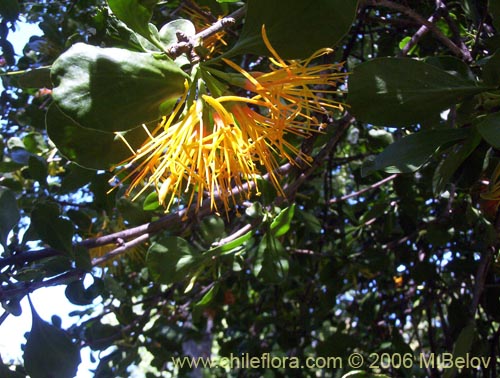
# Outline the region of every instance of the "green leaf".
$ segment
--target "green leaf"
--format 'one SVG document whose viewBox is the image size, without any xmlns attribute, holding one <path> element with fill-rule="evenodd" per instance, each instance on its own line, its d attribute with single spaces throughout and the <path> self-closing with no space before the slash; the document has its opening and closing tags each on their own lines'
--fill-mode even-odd
<svg viewBox="0 0 500 378">
<path fill-rule="evenodd" d="M 215 216 L 209 216 L 204 218 L 201 222 L 199 226 L 199 230 L 201 238 L 207 243 L 213 243 L 217 239 L 223 236 L 225 230 L 225 226 L 224 222 L 221 217 Z"/>
<path fill-rule="evenodd" d="M 214 284 L 196 304 L 196 306 L 205 306 L 209 304 L 213 299 L 216 294 L 217 294 L 219 286 Z"/>
<path fill-rule="evenodd" d="M 176 99 L 184 93 L 184 82 L 188 77 L 172 60 L 162 54 L 142 53 L 115 48 L 101 48 L 81 43 L 77 43 L 59 57 L 53 64 L 51 73 L 54 84 L 53 97 L 55 102 L 64 114 L 83 127 L 107 132 L 129 130 L 147 122 L 157 120 L 160 116 L 160 108 L 165 101 Z"/>
<path fill-rule="evenodd" d="M 154 7 L 155 7 L 158 1 L 156 0 L 108 0 L 108 4 L 113 13 L 131 29 L 144 37 L 149 39 L 151 36 L 151 32 L 149 26 L 149 22 L 152 16 Z"/>
<path fill-rule="evenodd" d="M 196 34 L 196 30 L 194 25 L 191 21 L 184 19 L 178 19 L 170 22 L 166 24 L 160 29 L 159 34 L 159 38 L 160 40 L 167 50 L 175 44 L 179 42 L 177 36 L 177 32 L 181 32 L 188 37 L 192 37 Z M 175 61 L 179 66 L 182 66 L 190 63 L 190 61 L 186 55 L 182 53 L 182 55 L 176 58 Z"/>
<path fill-rule="evenodd" d="M 482 118 L 480 122 L 475 126 L 481 135 L 489 144 L 498 149 L 500 148 L 500 113 L 494 113 Z"/>
<path fill-rule="evenodd" d="M 487 85 L 498 86 L 500 85 L 500 50 L 497 50 L 494 54 L 489 57 L 483 68 L 483 80 Z"/>
<path fill-rule="evenodd" d="M 289 268 L 289 263 L 282 244 L 275 236 L 270 233 L 266 233 L 262 239 L 258 251 L 261 256 L 261 268 L 258 274 L 260 278 L 269 283 L 278 283 L 287 277 Z"/>
<path fill-rule="evenodd" d="M 169 284 L 185 279 L 189 272 L 195 265 L 197 261 L 197 256 L 195 256 L 189 244 L 186 240 L 179 237 L 162 237 L 153 243 L 148 250 L 146 258 L 146 263 L 152 278 L 156 283 Z"/>
<path fill-rule="evenodd" d="M 59 216 L 59 210 L 57 205 L 50 203 L 38 203 L 31 213 L 31 225 L 41 239 L 55 249 L 70 254 L 72 253 L 72 248 L 73 226 L 72 222 Z"/>
<path fill-rule="evenodd" d="M 264 24 L 271 44 L 282 58 L 287 59 L 307 57 L 320 48 L 335 46 L 351 28 L 355 17 L 358 4 L 358 0 L 289 0 L 285 3 L 281 0 L 248 0 L 245 23 L 239 39 L 234 47 L 227 55 L 234 55 L 244 53 L 253 53 L 257 55 L 267 55 L 271 54 L 263 42 L 261 29 Z"/>
<path fill-rule="evenodd" d="M 271 232 L 274 237 L 279 237 L 284 235 L 288 232 L 290 228 L 290 224 L 293 218 L 295 209 L 295 203 L 293 205 L 282 210 L 278 216 L 274 219 L 270 226 Z"/>
<path fill-rule="evenodd" d="M 81 360 L 79 347 L 73 343 L 71 339 L 66 332 L 61 329 L 42 320 L 37 313 L 30 302 L 32 314 L 32 327 L 27 339 L 24 351 L 24 363 L 27 373 L 33 378 L 48 378 L 52 377 L 65 378 L 73 378 L 76 374 L 78 366 Z"/>
<path fill-rule="evenodd" d="M 143 203 L 143 210 L 146 211 L 153 211 L 158 209 L 161 205 L 159 204 L 158 197 L 158 192 L 154 191 L 149 194 L 148 194 Z"/>
<path fill-rule="evenodd" d="M 418 123 L 426 120 L 431 116 L 444 110 L 468 97 L 487 90 L 487 87 L 481 86 L 474 82 L 457 77 L 429 64 L 406 58 L 379 58 L 361 64 L 354 68 L 353 72 L 349 77 L 349 90 L 347 102 L 351 107 L 352 114 L 360 121 L 380 125 L 403 126 Z"/>
<path fill-rule="evenodd" d="M 37 181 L 41 184 L 46 184 L 48 171 L 46 161 L 42 157 L 35 155 L 30 155 L 28 162 L 28 171 L 32 179 Z"/>
<path fill-rule="evenodd" d="M 20 10 L 18 0 L 2 0 L 0 3 L 0 15 L 3 20 L 11 22 L 15 22 L 18 18 Z"/>
<path fill-rule="evenodd" d="M 464 129 L 441 129 L 439 130 L 426 130 L 415 133 L 405 137 L 388 146 L 385 150 L 376 157 L 373 165 L 363 170 L 363 174 L 365 175 L 374 171 L 383 169 L 389 173 L 409 173 L 417 170 L 435 153 L 438 148 L 447 143 L 459 141 L 467 137 L 468 131 Z"/>
<path fill-rule="evenodd" d="M 476 148 L 482 140 L 480 136 L 474 129 L 470 136 L 466 139 L 462 145 L 452 147 L 445 158 L 437 168 L 433 177 L 433 192 L 437 195 L 443 192 L 454 174 L 463 163 Z"/>
<path fill-rule="evenodd" d="M 488 11 L 490 14 L 492 18 L 494 27 L 499 31 L 500 31 L 500 2 L 497 0 L 488 0 Z"/>
<path fill-rule="evenodd" d="M 207 258 L 223 254 L 227 254 L 231 252 L 234 252 L 236 248 L 240 247 L 242 245 L 252 237 L 254 231 L 249 231 L 243 235 L 231 241 L 224 244 L 211 249 L 207 251 L 203 256 Z"/>
<path fill-rule="evenodd" d="M 470 322 L 468 325 L 463 328 L 458 337 L 455 343 L 453 350 L 453 360 L 459 357 L 465 357 L 470 350 L 476 333 L 476 326 L 474 322 Z M 457 367 L 453 366 L 450 368 L 445 370 L 443 378 L 451 378 L 456 375 Z"/>
<path fill-rule="evenodd" d="M 34 69 L 11 72 L 4 73 L 0 74 L 0 77 L 5 76 L 9 78 L 11 85 L 17 86 L 21 88 L 52 88 L 52 83 L 50 77 L 50 67 L 48 66 L 38 68 Z"/>
<path fill-rule="evenodd" d="M 7 239 L 9 234 L 12 229 L 18 222 L 20 218 L 19 209 L 17 205 L 17 201 L 15 196 L 13 192 L 6 187 L 0 186 L 0 242 L 6 251 L 7 247 Z"/>
<path fill-rule="evenodd" d="M 93 301 L 94 297 L 89 294 L 85 288 L 82 280 L 78 280 L 71 283 L 66 287 L 65 291 L 65 295 L 70 302 L 76 305 L 90 305 Z"/>
<path fill-rule="evenodd" d="M 59 108 L 53 103 L 47 112 L 46 119 L 47 132 L 50 138 L 57 147 L 63 156 L 83 167 L 95 169 L 107 169 L 119 163 L 133 154 L 123 141 L 123 140 L 113 133 L 102 132 L 97 130 L 87 129 L 80 126 L 70 118 L 63 114 Z M 123 133 L 122 134 L 132 148 L 137 148 L 149 137 L 142 126 Z"/>
</svg>

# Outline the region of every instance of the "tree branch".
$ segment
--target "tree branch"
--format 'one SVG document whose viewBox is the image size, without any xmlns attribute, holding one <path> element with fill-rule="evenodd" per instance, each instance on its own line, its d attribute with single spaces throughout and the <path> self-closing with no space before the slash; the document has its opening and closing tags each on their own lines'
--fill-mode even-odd
<svg viewBox="0 0 500 378">
<path fill-rule="evenodd" d="M 184 53 L 189 52 L 198 45 L 200 41 L 209 37 L 235 24 L 237 20 L 243 17 L 246 12 L 246 6 L 244 6 L 229 15 L 219 20 L 207 28 L 190 38 L 180 33 L 177 34 L 178 39 L 178 43 L 172 46 L 168 51 L 169 56 L 174 59 Z"/>
<path fill-rule="evenodd" d="M 334 198 L 329 201 L 330 205 L 331 204 L 347 200 L 347 199 L 358 196 L 369 191 L 379 187 L 390 181 L 394 180 L 398 175 L 399 174 L 394 174 L 392 175 L 387 177 L 367 187 L 356 192 L 345 195 L 339 198 Z"/>
<path fill-rule="evenodd" d="M 438 27 L 411 9 L 401 4 L 395 3 L 389 0 L 364 0 L 364 6 L 381 6 L 386 8 L 395 10 L 406 15 L 415 20 L 420 24 L 426 26 L 431 31 L 432 31 L 436 38 L 446 46 L 454 54 L 458 56 L 466 62 L 471 62 L 472 58 L 467 48 L 465 52 L 445 35 L 441 31 Z"/>
</svg>

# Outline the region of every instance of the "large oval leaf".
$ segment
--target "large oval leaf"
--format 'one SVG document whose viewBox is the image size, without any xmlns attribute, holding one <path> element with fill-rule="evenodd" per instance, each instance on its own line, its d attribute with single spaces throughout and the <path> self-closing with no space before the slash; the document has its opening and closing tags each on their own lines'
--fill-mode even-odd
<svg viewBox="0 0 500 378">
<path fill-rule="evenodd" d="M 78 43 L 60 56 L 53 64 L 51 73 L 54 84 L 53 97 L 60 110 L 83 127 L 103 131 L 122 131 L 134 128 L 142 124 L 159 118 L 162 104 L 178 97 L 184 92 L 184 82 L 188 76 L 169 58 L 161 54 L 141 53 L 115 48 L 104 48 Z"/>
<path fill-rule="evenodd" d="M 47 133 L 62 155 L 81 166 L 94 169 L 107 169 L 119 163 L 129 157 L 132 153 L 122 140 L 114 133 L 102 132 L 97 130 L 87 129 L 80 126 L 70 118 L 64 115 L 56 105 L 52 104 L 49 109 L 46 116 Z M 124 137 L 133 149 L 139 147 L 148 137 L 142 126 L 124 133 Z"/>
<path fill-rule="evenodd" d="M 42 320 L 30 303 L 32 312 L 32 327 L 27 339 L 24 351 L 24 360 L 27 373 L 33 378 L 45 378 L 50 377 L 67 378 L 71 378 L 75 376 L 81 360 L 79 348 L 63 330 Z"/>
<path fill-rule="evenodd" d="M 289 0 L 285 2 L 281 0 L 249 0 L 245 23 L 239 39 L 235 46 L 227 55 L 233 55 L 250 52 L 260 55 L 270 55 L 269 51 L 263 42 L 261 31 L 262 25 L 266 25 L 266 31 L 272 45 L 284 59 L 305 58 L 317 50 L 324 47 L 334 47 L 350 29 L 356 14 L 358 0 Z"/>
<path fill-rule="evenodd" d="M 498 149 L 500 149 L 500 113 L 494 113 L 483 118 L 477 125 L 477 129 L 481 135 L 489 144 Z"/>
<path fill-rule="evenodd" d="M 351 112 L 358 120 L 379 125 L 403 126 L 418 123 L 424 121 L 430 116 L 438 113 L 461 101 L 466 97 L 485 91 L 487 87 L 481 86 L 474 82 L 450 74 L 432 65 L 407 58 L 381 58 L 372 60 L 357 66 L 349 77 L 348 86 L 348 103 L 351 107 Z"/>
<path fill-rule="evenodd" d="M 364 167 L 363 174 L 365 175 L 373 171 L 383 169 L 389 173 L 408 173 L 413 172 L 420 168 L 436 151 L 440 147 L 445 144 L 458 141 L 466 138 L 469 134 L 469 130 L 463 129 L 440 129 L 438 130 L 426 130 L 412 134 L 401 139 L 390 145 L 381 153 L 376 157 L 372 166 Z"/>
</svg>

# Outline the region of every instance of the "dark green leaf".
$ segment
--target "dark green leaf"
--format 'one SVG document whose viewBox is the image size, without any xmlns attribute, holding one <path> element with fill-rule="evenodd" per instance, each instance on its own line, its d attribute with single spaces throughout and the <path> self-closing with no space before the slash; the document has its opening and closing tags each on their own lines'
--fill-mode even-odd
<svg viewBox="0 0 500 378">
<path fill-rule="evenodd" d="M 24 362 L 27 373 L 33 378 L 49 378 L 53 377 L 64 378 L 73 378 L 76 374 L 78 366 L 81 362 L 80 351 L 77 345 L 75 345 L 65 331 L 46 322 L 40 318 L 33 307 L 30 302 L 32 313 L 32 327 L 27 339 L 24 351 Z"/>
<path fill-rule="evenodd" d="M 480 122 L 476 125 L 477 129 L 481 135 L 489 144 L 498 149 L 500 148 L 500 113 L 495 113 L 482 118 Z"/>
<path fill-rule="evenodd" d="M 18 18 L 20 9 L 18 0 L 2 0 L 0 3 L 0 15 L 4 21 L 15 22 Z"/>
<path fill-rule="evenodd" d="M 184 82 L 188 77 L 172 60 L 162 54 L 141 53 L 115 48 L 104 48 L 78 43 L 61 55 L 53 64 L 51 73 L 54 84 L 53 95 L 55 102 L 64 114 L 83 127 L 103 131 L 112 131 L 129 130 L 147 122 L 160 118 L 160 108 L 164 102 L 177 98 L 184 93 Z"/>
<path fill-rule="evenodd" d="M 133 154 L 123 141 L 117 134 L 98 131 L 81 127 L 70 118 L 64 115 L 56 105 L 52 104 L 49 109 L 46 116 L 47 132 L 51 139 L 65 157 L 83 167 L 95 169 L 106 169 L 117 164 Z M 133 148 L 139 147 L 148 137 L 145 131 L 141 126 L 132 130 L 123 133 L 124 137 Z"/>
<path fill-rule="evenodd" d="M 271 232 L 275 237 L 279 237 L 285 235 L 288 231 L 290 229 L 290 225 L 294 215 L 295 207 L 295 203 L 293 205 L 282 210 L 279 215 L 275 218 L 271 224 L 270 228 Z"/>
<path fill-rule="evenodd" d="M 225 226 L 224 222 L 221 217 L 214 216 L 210 216 L 205 218 L 201 221 L 199 229 L 200 235 L 206 243 L 210 243 L 214 242 L 218 238 L 222 237 L 225 231 Z"/>
<path fill-rule="evenodd" d="M 52 88 L 52 83 L 50 77 L 50 67 L 47 66 L 34 69 L 12 72 L 4 74 L 11 79 L 11 84 L 17 86 L 21 88 Z"/>
<path fill-rule="evenodd" d="M 67 286 L 65 290 L 65 294 L 68 300 L 72 303 L 78 305 L 87 305 L 91 304 L 94 298 L 88 293 L 83 284 L 83 280 L 78 280 L 71 283 Z"/>
<path fill-rule="evenodd" d="M 37 181 L 42 184 L 46 184 L 47 172 L 48 174 L 47 168 L 47 164 L 45 160 L 39 156 L 35 155 L 30 155 L 28 163 L 28 171 L 32 179 Z"/>
<path fill-rule="evenodd" d="M 271 283 L 277 283 L 285 279 L 288 273 L 289 263 L 282 243 L 274 236 L 270 233 L 266 233 L 259 245 L 259 253 L 261 256 L 261 268 L 258 274 L 259 277 L 265 281 Z"/>
<path fill-rule="evenodd" d="M 413 172 L 420 168 L 436 151 L 441 146 L 447 143 L 458 141 L 467 137 L 469 131 L 462 129 L 444 129 L 440 130 L 426 130 L 412 134 L 401 139 L 390 145 L 381 153 L 376 158 L 373 165 L 364 170 L 363 174 L 367 174 L 373 171 L 384 169 L 387 173 L 406 173 Z"/>
<path fill-rule="evenodd" d="M 424 121 L 431 116 L 460 102 L 465 98 L 484 91 L 488 88 L 450 74 L 432 65 L 411 59 L 399 58 L 378 58 L 356 66 L 349 78 L 349 87 L 348 102 L 351 107 L 351 111 L 358 120 L 380 125 L 402 126 L 413 124 Z"/>
<path fill-rule="evenodd" d="M 170 284 L 185 279 L 191 269 L 195 266 L 197 259 L 187 241 L 179 237 L 163 237 L 154 242 L 148 250 L 146 259 L 146 263 L 152 278 L 156 282 L 164 284 Z"/>
<path fill-rule="evenodd" d="M 7 246 L 7 239 L 8 235 L 14 226 L 16 225 L 20 218 L 20 216 L 16 198 L 13 192 L 5 187 L 1 186 L 0 187 L 0 243 L 6 250 Z"/>
<path fill-rule="evenodd" d="M 489 57 L 483 68 L 483 80 L 487 85 L 496 86 L 500 86 L 500 50 L 497 50 L 494 54 Z"/>
<path fill-rule="evenodd" d="M 128 27 L 146 38 L 150 38 L 151 34 L 149 27 L 149 22 L 152 16 L 153 10 L 158 1 L 156 0 L 108 0 L 108 5 L 117 18 L 124 22 Z"/>
<path fill-rule="evenodd" d="M 470 351 L 474 338 L 476 334 L 476 326 L 474 322 L 470 322 L 468 325 L 463 328 L 458 337 L 455 343 L 453 350 L 453 358 L 454 360 L 459 357 L 463 358 Z M 456 374 L 457 368 L 455 365 L 450 368 L 445 370 L 443 378 L 453 378 Z"/>
<path fill-rule="evenodd" d="M 228 54 L 233 55 L 244 53 L 252 53 L 260 55 L 267 55 L 271 54 L 263 42 L 261 29 L 264 24 L 271 44 L 281 57 L 285 59 L 298 58 L 304 58 L 311 55 L 315 51 L 324 47 L 334 47 L 350 29 L 355 18 L 358 0 L 288 0 L 285 6 L 282 0 L 251 0 L 247 4 L 248 8 L 244 26 L 238 42 Z"/>
<path fill-rule="evenodd" d="M 59 210 L 57 205 L 49 203 L 40 203 L 33 210 L 31 216 L 31 225 L 41 239 L 52 247 L 62 252 L 72 253 L 72 248 L 73 226 L 72 222 L 59 216 Z"/>
<path fill-rule="evenodd" d="M 150 221 L 151 217 L 150 213 L 144 211 L 140 203 L 132 201 L 123 197 L 117 201 L 117 208 L 124 219 L 131 225 L 138 225 L 143 224 Z"/>
<path fill-rule="evenodd" d="M 462 145 L 452 147 L 445 158 L 440 164 L 438 168 L 437 168 L 433 177 L 433 192 L 437 195 L 443 192 L 446 186 L 456 171 L 481 142 L 481 137 L 474 129 L 470 136 L 466 139 Z"/>
<path fill-rule="evenodd" d="M 498 31 L 500 32 L 500 2 L 497 0 L 488 0 L 488 11 L 490 14 L 493 20 L 493 24 L 497 30 Z"/>
</svg>

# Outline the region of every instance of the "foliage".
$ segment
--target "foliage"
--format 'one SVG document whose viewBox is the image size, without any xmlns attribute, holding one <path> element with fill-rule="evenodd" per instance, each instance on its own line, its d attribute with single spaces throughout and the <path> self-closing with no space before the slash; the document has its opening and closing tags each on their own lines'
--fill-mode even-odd
<svg viewBox="0 0 500 378">
<path fill-rule="evenodd" d="M 182 376 L 299 376 L 358 377 L 373 376 L 433 377 L 498 376 L 500 304 L 499 279 L 500 183 L 500 9 L 496 1 L 297 0 L 195 1 L 86 0 L 73 2 L 7 1 L 0 2 L 1 93 L 0 186 L 0 324 L 9 316 L 20 316 L 20 300 L 41 287 L 65 284 L 67 299 L 82 308 L 70 314 L 74 324 L 64 331 L 56 315 L 49 324 L 32 308 L 33 325 L 24 346 L 24 364 L 0 360 L 1 377 L 71 377 L 80 363 L 79 350 L 89 348 L 97 362 L 94 377 L 125 377 L 136 366 L 145 377 Z M 266 353 L 279 358 L 341 357 L 343 364 L 295 369 L 290 365 L 272 369 L 263 365 L 253 369 L 195 368 L 173 364 L 178 357 L 260 357 Z M 444 354 L 494 359 L 479 369 L 421 365 L 420 359 Z M 18 57 L 8 37 L 22 19 L 39 25 L 44 35 L 32 37 Z M 362 366 L 349 366 L 346 359 L 356 351 L 366 360 Z M 395 355 L 411 357 L 398 364 Z M 232 13 L 233 20 L 217 21 Z"/>
</svg>

